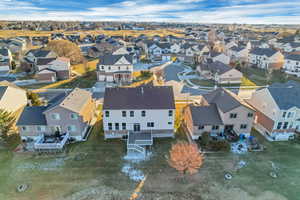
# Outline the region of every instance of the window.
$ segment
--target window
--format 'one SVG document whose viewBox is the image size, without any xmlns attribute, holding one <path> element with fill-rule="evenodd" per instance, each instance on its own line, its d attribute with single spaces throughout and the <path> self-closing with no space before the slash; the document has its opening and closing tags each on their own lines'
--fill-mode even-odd
<svg viewBox="0 0 300 200">
<path fill-rule="evenodd" d="M 213 125 L 212 128 L 212 130 L 218 130 L 219 128 L 219 126 L 217 125 Z"/>
<path fill-rule="evenodd" d="M 141 111 L 141 116 L 144 117 L 146 116 L 146 111 Z"/>
<path fill-rule="evenodd" d="M 75 125 L 71 125 L 67 127 L 67 130 L 72 132 L 76 131 L 76 126 Z"/>
<path fill-rule="evenodd" d="M 42 132 L 40 131 L 45 131 L 45 126 L 37 126 L 37 131 Z"/>
<path fill-rule="evenodd" d="M 134 111 L 130 111 L 130 117 L 134 117 Z"/>
<path fill-rule="evenodd" d="M 168 122 L 168 125 L 172 125 L 172 122 Z"/>
<path fill-rule="evenodd" d="M 285 118 L 286 116 L 286 112 L 283 112 L 283 113 L 282 117 Z"/>
<path fill-rule="evenodd" d="M 105 111 L 105 117 L 109 117 L 110 114 L 109 111 Z"/>
<path fill-rule="evenodd" d="M 119 66 L 118 68 L 119 72 L 121 70 Z"/>
<path fill-rule="evenodd" d="M 251 118 L 253 117 L 253 113 L 248 113 L 248 117 Z"/>
<path fill-rule="evenodd" d="M 283 129 L 287 129 L 288 127 L 289 122 L 285 122 L 283 126 Z"/>
<path fill-rule="evenodd" d="M 26 131 L 27 129 L 26 125 L 25 127 L 24 125 L 22 128 L 23 131 Z"/>
<path fill-rule="evenodd" d="M 230 113 L 230 118 L 237 118 L 237 113 Z"/>
<path fill-rule="evenodd" d="M 112 123 L 108 123 L 108 130 L 112 130 Z"/>
<path fill-rule="evenodd" d="M 295 115 L 294 114 L 293 112 L 289 112 L 287 116 L 287 118 L 291 118 Z"/>
<path fill-rule="evenodd" d="M 75 113 L 71 113 L 71 119 L 78 119 L 78 115 Z"/>
<path fill-rule="evenodd" d="M 119 130 L 119 123 L 115 123 L 115 130 Z"/>
<path fill-rule="evenodd" d="M 108 70 L 111 70 L 111 67 L 109 65 Z"/>
<path fill-rule="evenodd" d="M 198 128 L 198 130 L 203 130 L 204 128 L 204 126 L 203 125 L 199 125 Z"/>
<path fill-rule="evenodd" d="M 101 69 L 104 70 L 104 66 L 101 66 Z"/>
<path fill-rule="evenodd" d="M 126 113 L 127 115 L 126 111 L 122 111 L 122 117 L 126 117 Z"/>
<path fill-rule="evenodd" d="M 282 126 L 282 122 L 278 122 L 277 127 L 278 130 L 281 129 Z"/>
<path fill-rule="evenodd" d="M 122 123 L 122 130 L 126 130 L 126 123 Z"/>
<path fill-rule="evenodd" d="M 52 113 L 51 116 L 52 119 L 55 120 L 60 120 L 60 115 L 57 113 Z"/>
<path fill-rule="evenodd" d="M 147 125 L 147 127 L 154 127 L 154 122 L 148 122 Z"/>
<path fill-rule="evenodd" d="M 241 124 L 240 127 L 240 129 L 247 129 L 247 124 Z"/>
<path fill-rule="evenodd" d="M 173 115 L 173 110 L 169 110 L 168 115 L 170 117 L 174 116 Z"/>
</svg>

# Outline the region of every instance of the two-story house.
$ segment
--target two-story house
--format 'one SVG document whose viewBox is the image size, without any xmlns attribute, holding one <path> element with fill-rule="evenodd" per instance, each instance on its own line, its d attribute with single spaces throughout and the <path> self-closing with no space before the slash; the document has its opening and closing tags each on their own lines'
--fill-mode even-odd
<svg viewBox="0 0 300 200">
<path fill-rule="evenodd" d="M 287 140 L 294 137 L 295 133 L 300 132 L 300 103 L 299 99 L 300 89 L 300 84 L 294 81 L 290 81 L 286 83 L 277 83 L 273 84 L 267 88 L 260 89 L 253 93 L 251 98 L 248 102 L 254 107 L 256 111 L 255 122 L 255 128 L 263 135 L 269 140 L 274 141 Z"/>
<path fill-rule="evenodd" d="M 12 56 L 11 51 L 7 48 L 0 48 L 0 73 L 6 73 L 10 71 L 11 69 Z"/>
<path fill-rule="evenodd" d="M 234 46 L 227 50 L 228 53 L 229 58 L 230 56 L 231 62 L 241 61 L 242 62 L 248 62 L 248 52 L 249 52 L 247 48 L 245 47 L 240 47 Z"/>
<path fill-rule="evenodd" d="M 240 84 L 242 81 L 243 74 L 241 72 L 234 68 L 221 62 L 217 61 L 215 62 L 209 63 L 202 63 L 197 67 L 197 71 L 204 77 L 207 79 L 213 80 L 220 84 Z"/>
<path fill-rule="evenodd" d="M 145 153 L 145 147 L 153 144 L 153 138 L 168 137 L 174 137 L 175 105 L 174 96 L 172 87 L 166 86 L 155 87 L 153 86 L 141 86 L 143 87 L 129 88 L 106 88 L 104 96 L 103 111 L 103 119 L 104 135 L 106 139 L 113 138 L 128 138 L 127 143 L 128 152 L 141 150 L 141 153 Z"/>
<path fill-rule="evenodd" d="M 40 82 L 54 82 L 58 80 L 62 80 L 69 79 L 71 76 L 71 68 L 70 59 L 62 57 L 57 57 L 59 58 L 39 58 L 36 63 L 36 79 Z"/>
<path fill-rule="evenodd" d="M 197 139 L 202 136 L 203 132 L 208 132 L 211 136 L 218 135 L 222 135 L 233 132 L 238 135 L 242 134 L 246 136 L 250 136 L 250 134 L 254 118 L 254 109 L 241 99 L 235 94 L 230 91 L 223 88 L 219 88 L 207 94 L 203 95 L 199 106 L 191 105 L 187 107 L 184 111 L 184 121 L 190 135 L 192 139 Z"/>
<path fill-rule="evenodd" d="M 284 63 L 283 68 L 287 74 L 288 73 L 293 74 L 298 76 L 299 78 L 300 76 L 300 54 L 287 54 L 286 56 L 285 54 L 285 59 Z"/>
<path fill-rule="evenodd" d="M 278 69 L 282 68 L 284 61 L 284 57 L 281 52 L 270 48 L 253 48 L 249 53 L 249 63 L 263 69 Z"/>
<path fill-rule="evenodd" d="M 91 93 L 82 89 L 76 88 L 69 93 L 63 93 L 52 100 L 45 106 L 38 106 L 26 107 L 23 111 L 17 123 L 21 137 L 24 142 L 34 142 L 33 146 L 35 150 L 44 150 L 60 148 L 66 143 L 68 139 L 77 141 L 81 141 L 85 139 L 90 124 L 94 116 L 95 104 Z M 62 140 L 65 143 L 62 145 Z"/>
<path fill-rule="evenodd" d="M 103 81 L 108 82 L 114 82 L 120 84 L 125 83 L 129 83 L 132 81 L 133 63 L 132 64 L 133 57 L 130 55 L 125 54 L 127 55 L 107 55 L 101 56 L 99 57 L 99 61 L 97 65 L 97 80 L 103 82 Z"/>
<path fill-rule="evenodd" d="M 34 72 L 36 68 L 35 69 L 38 59 L 49 58 L 57 58 L 57 54 L 54 52 L 50 50 L 37 49 L 33 49 L 31 50 L 30 50 L 26 53 L 21 62 L 21 67 L 24 71 L 29 72 Z"/>
</svg>

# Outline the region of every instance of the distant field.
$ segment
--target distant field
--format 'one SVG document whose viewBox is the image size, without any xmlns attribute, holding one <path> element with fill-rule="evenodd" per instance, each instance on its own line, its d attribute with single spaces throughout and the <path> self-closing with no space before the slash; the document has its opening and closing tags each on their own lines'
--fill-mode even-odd
<svg viewBox="0 0 300 200">
<path fill-rule="evenodd" d="M 110 31 L 104 30 L 84 31 L 36 31 L 8 30 L 0 30 L 0 37 L 4 37 L 5 38 L 9 37 L 24 36 L 50 36 L 52 32 L 53 33 L 64 32 L 66 35 L 71 34 L 79 34 L 83 36 L 89 34 L 94 35 L 103 34 L 111 36 L 121 35 L 122 36 L 138 36 L 142 34 L 149 36 L 159 35 L 162 36 L 172 35 L 177 36 L 183 36 L 183 35 L 179 30 L 161 29 L 159 30 L 148 30 L 140 31 L 130 30 L 126 30 Z"/>
</svg>

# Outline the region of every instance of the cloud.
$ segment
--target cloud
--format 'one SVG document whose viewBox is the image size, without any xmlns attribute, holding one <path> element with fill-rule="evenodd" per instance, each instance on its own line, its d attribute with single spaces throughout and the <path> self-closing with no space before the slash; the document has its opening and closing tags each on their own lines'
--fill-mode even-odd
<svg viewBox="0 0 300 200">
<path fill-rule="evenodd" d="M 64 0 L 66 8 L 60 6 L 56 6 L 43 7 L 42 5 L 48 5 L 58 0 L 30 0 L 26 1 L 16 0 L 0 0 L 0 20 L 64 20 L 77 20 L 98 21 L 102 20 L 109 21 L 148 21 L 171 22 L 185 22 L 208 23 L 264 23 L 297 24 L 300 20 L 300 1 L 270 0 L 214 0 L 214 3 L 210 0 L 175 0 L 171 1 L 161 0 L 126 0 L 119 2 L 104 1 L 101 4 L 91 0 L 79 2 L 74 0 Z M 16 16 L 15 11 L 19 11 Z"/>
</svg>

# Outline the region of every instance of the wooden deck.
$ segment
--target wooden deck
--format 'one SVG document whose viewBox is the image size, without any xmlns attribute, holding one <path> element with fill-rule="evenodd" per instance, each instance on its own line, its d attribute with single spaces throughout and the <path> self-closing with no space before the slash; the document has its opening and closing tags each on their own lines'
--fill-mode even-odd
<svg viewBox="0 0 300 200">
<path fill-rule="evenodd" d="M 127 144 L 129 145 L 133 144 L 138 145 L 151 145 L 153 144 L 153 140 L 152 133 L 150 132 L 129 132 L 128 137 L 128 139 Z"/>
</svg>

